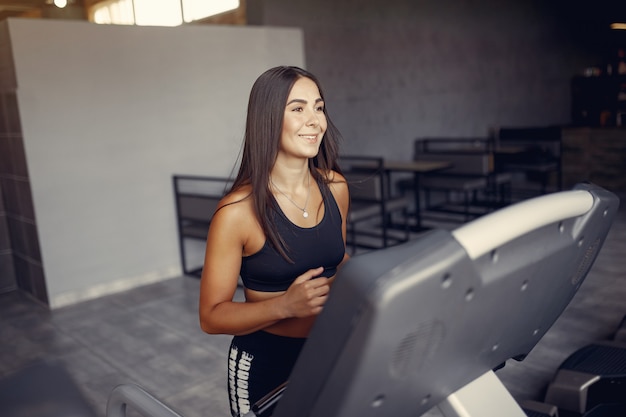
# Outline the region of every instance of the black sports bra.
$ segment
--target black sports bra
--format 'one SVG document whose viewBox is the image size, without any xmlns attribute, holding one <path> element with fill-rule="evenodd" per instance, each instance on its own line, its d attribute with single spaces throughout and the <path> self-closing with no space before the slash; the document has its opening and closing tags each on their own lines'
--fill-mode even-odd
<svg viewBox="0 0 626 417">
<path fill-rule="evenodd" d="M 320 187 L 325 187 L 326 192 L 322 192 L 325 209 L 323 218 L 317 225 L 311 228 L 302 228 L 292 223 L 275 202 L 274 221 L 278 232 L 286 244 L 288 257 L 292 258 L 293 264 L 286 260 L 280 254 L 267 240 L 261 250 L 251 255 L 242 258 L 240 273 L 241 278 L 245 287 L 257 291 L 272 292 L 285 291 L 297 277 L 308 270 L 323 266 L 324 270 L 321 276 L 328 277 L 334 276 L 338 266 L 345 254 L 345 246 L 343 241 L 341 225 L 341 214 L 334 197 L 326 185 L 320 183 Z"/>
</svg>

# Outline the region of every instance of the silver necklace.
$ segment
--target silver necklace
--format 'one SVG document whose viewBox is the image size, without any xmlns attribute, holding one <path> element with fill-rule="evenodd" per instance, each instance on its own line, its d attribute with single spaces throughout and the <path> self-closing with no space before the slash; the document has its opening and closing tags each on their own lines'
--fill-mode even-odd
<svg viewBox="0 0 626 417">
<path fill-rule="evenodd" d="M 303 212 L 303 216 L 304 218 L 308 218 L 309 214 L 306 209 L 309 200 L 310 194 L 310 172 L 309 172 L 307 184 L 308 188 L 307 196 L 305 202 L 304 207 L 301 207 L 297 204 L 286 194 L 276 185 L 270 177 L 270 181 L 274 188 L 281 194 L 296 207 Z"/>
</svg>

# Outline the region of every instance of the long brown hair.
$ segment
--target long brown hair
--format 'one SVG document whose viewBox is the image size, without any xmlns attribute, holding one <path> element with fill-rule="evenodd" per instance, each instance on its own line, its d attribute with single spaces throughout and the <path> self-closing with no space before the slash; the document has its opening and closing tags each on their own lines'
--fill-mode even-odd
<svg viewBox="0 0 626 417">
<path fill-rule="evenodd" d="M 247 198 L 252 198 L 255 213 L 266 237 L 274 248 L 287 260 L 291 262 L 284 241 L 274 228 L 271 214 L 276 208 L 269 186 L 270 173 L 278 154 L 285 108 L 290 91 L 297 80 L 303 77 L 311 79 L 317 86 L 323 101 L 324 97 L 319 81 L 313 74 L 301 68 L 290 66 L 280 66 L 268 70 L 259 76 L 251 90 L 248 104 L 243 153 L 238 173 L 230 190 L 238 190 L 243 185 L 251 185 L 252 192 Z M 331 182 L 327 175 L 330 170 L 341 172 L 337 162 L 341 137 L 340 132 L 328 117 L 326 105 L 323 110 L 327 120 L 327 128 L 318 153 L 315 157 L 309 159 L 309 171 L 318 184 Z M 328 187 L 324 186 L 320 188 L 328 199 Z"/>
</svg>

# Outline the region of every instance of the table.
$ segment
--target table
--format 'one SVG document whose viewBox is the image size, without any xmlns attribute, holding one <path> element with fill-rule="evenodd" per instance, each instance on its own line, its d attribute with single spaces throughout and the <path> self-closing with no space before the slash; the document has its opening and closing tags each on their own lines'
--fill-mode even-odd
<svg viewBox="0 0 626 417">
<path fill-rule="evenodd" d="M 424 230 L 421 224 L 420 182 L 420 178 L 421 174 L 444 170 L 452 167 L 452 163 L 447 161 L 426 161 L 422 160 L 408 161 L 384 160 L 384 168 L 386 172 L 388 183 L 390 185 L 390 177 L 392 172 L 411 172 L 414 176 L 415 214 L 416 224 L 414 231 L 420 231 Z"/>
</svg>

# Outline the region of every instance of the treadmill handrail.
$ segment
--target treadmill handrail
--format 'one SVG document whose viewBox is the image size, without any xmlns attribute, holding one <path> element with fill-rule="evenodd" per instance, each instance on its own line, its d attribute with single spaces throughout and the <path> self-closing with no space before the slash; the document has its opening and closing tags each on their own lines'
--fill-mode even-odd
<svg viewBox="0 0 626 417">
<path fill-rule="evenodd" d="M 110 394 L 108 399 L 106 411 L 106 417 L 126 417 L 126 411 L 127 405 L 129 405 L 143 415 L 147 417 L 183 417 L 171 409 L 153 396 L 137 385 L 133 384 L 122 384 L 115 387 Z"/>
<path fill-rule="evenodd" d="M 520 202 L 477 219 L 452 231 L 452 234 L 456 239 L 466 250 L 470 259 L 476 259 L 492 251 L 504 243 L 542 227 L 564 219 L 580 216 L 588 212 L 593 207 L 594 197 L 586 190 L 573 190 L 555 193 Z M 498 234 L 485 239 L 484 230 L 497 230 Z M 545 211 L 547 206 L 553 207 L 550 211 Z"/>
</svg>

